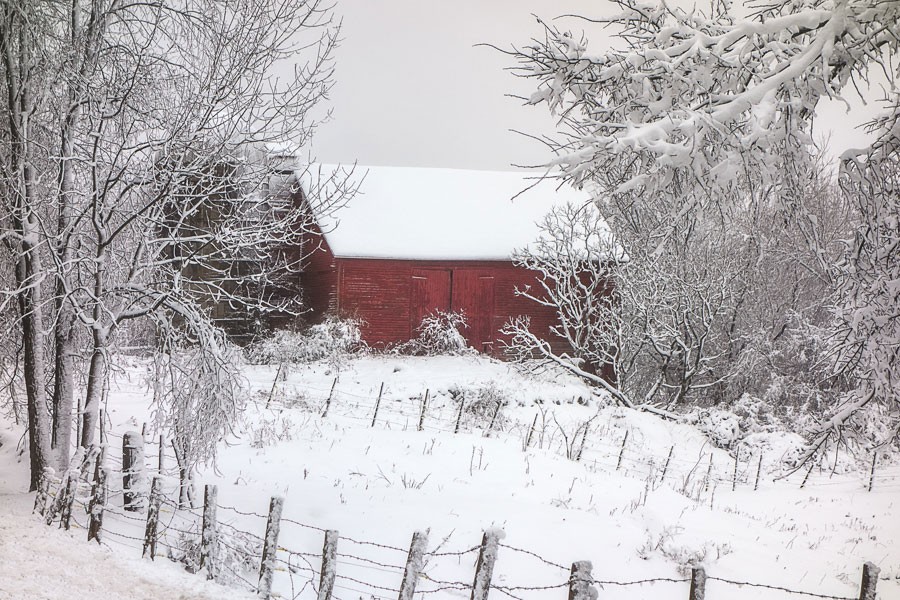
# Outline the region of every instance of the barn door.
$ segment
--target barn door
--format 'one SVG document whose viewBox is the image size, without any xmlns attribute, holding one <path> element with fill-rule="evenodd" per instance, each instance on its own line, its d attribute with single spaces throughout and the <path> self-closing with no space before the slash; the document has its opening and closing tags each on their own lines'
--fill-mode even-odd
<svg viewBox="0 0 900 600">
<path fill-rule="evenodd" d="M 481 352 L 491 353 L 493 349 L 494 335 L 493 323 L 494 307 L 494 278 L 480 271 L 470 270 L 456 270 L 453 274 L 452 299 L 452 311 L 464 313 L 469 327 L 463 331 L 469 345 Z"/>
<path fill-rule="evenodd" d="M 424 317 L 438 310 L 448 312 L 451 308 L 451 274 L 450 270 L 428 269 L 413 269 L 412 273 L 410 303 L 410 338 L 414 337 Z"/>
</svg>

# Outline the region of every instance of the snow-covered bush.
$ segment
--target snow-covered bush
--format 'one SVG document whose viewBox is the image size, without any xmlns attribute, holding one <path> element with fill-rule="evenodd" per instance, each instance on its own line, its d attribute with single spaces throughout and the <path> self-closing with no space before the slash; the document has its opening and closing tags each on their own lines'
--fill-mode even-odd
<svg viewBox="0 0 900 600">
<path fill-rule="evenodd" d="M 341 319 L 329 316 L 323 322 L 309 326 L 299 331 L 282 330 L 263 340 L 256 342 L 246 349 L 247 360 L 252 364 L 298 364 L 322 360 L 339 360 L 349 354 L 365 348 L 360 329 L 361 321 L 354 319 Z"/>
<path fill-rule="evenodd" d="M 394 348 L 396 353 L 423 356 L 448 355 L 462 355 L 474 353 L 473 349 L 469 348 L 461 330 L 469 327 L 463 312 L 445 312 L 439 310 L 423 318 L 421 325 L 417 329 L 417 337 Z"/>
<path fill-rule="evenodd" d="M 219 542 L 215 559 L 214 579 L 217 583 L 242 587 L 258 573 L 260 565 L 258 557 L 262 555 L 262 539 L 229 526 L 220 526 L 217 532 Z M 186 532 L 179 532 L 178 537 L 173 545 L 168 547 L 168 556 L 171 561 L 182 563 L 188 572 L 195 573 L 200 570 L 201 546 L 199 525 L 195 524 Z"/>
</svg>

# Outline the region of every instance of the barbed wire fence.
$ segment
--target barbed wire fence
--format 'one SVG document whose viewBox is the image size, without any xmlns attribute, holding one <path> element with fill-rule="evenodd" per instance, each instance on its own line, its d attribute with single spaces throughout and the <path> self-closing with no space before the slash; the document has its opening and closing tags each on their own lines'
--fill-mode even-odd
<svg viewBox="0 0 900 600">
<path fill-rule="evenodd" d="M 416 596 L 469 596 L 470 600 L 486 600 L 491 591 L 513 600 L 561 598 L 566 592 L 569 600 L 597 600 L 597 589 L 645 587 L 653 596 L 697 600 L 712 598 L 707 592 L 708 580 L 729 587 L 764 589 L 792 597 L 834 600 L 874 600 L 879 570 L 872 562 L 863 565 L 859 596 L 853 598 L 708 575 L 704 567 L 694 565 L 686 576 L 620 580 L 594 577 L 591 561 L 576 561 L 568 567 L 535 551 L 503 543 L 504 532 L 498 528 L 485 531 L 479 544 L 457 550 L 444 548 L 446 539 L 429 549 L 429 531 L 414 531 L 408 548 L 342 535 L 337 531 L 283 516 L 284 498 L 271 497 L 267 514 L 219 503 L 217 486 L 206 485 L 202 509 L 178 502 L 180 480 L 160 468 L 152 477 L 149 496 L 127 488 L 141 480 L 122 470 L 122 465 L 105 444 L 83 453 L 60 478 L 47 471 L 36 497 L 35 510 L 48 525 L 87 531 L 87 540 L 136 552 L 153 561 L 160 556 L 183 564 L 186 570 L 220 583 L 253 591 L 263 598 L 335 600 L 350 600 L 354 598 L 412 600 Z M 533 582 L 511 580 L 512 576 L 495 577 L 495 568 L 502 554 L 517 555 L 544 569 L 544 578 Z M 302 549 L 279 542 L 283 530 L 293 529 L 291 540 L 303 539 Z M 458 577 L 459 572 L 474 569 L 467 578 Z M 517 569 L 533 576 L 537 568 Z"/>
<path fill-rule="evenodd" d="M 330 388 L 292 384 L 293 398 L 287 394 L 277 395 L 277 379 L 269 391 L 265 406 L 267 410 L 300 409 L 327 419 L 329 414 L 373 428 L 454 434 L 476 433 L 487 437 L 505 435 L 519 438 L 523 451 L 530 448 L 545 449 L 582 463 L 592 471 L 622 471 L 626 474 L 648 479 L 653 490 L 664 484 L 699 502 L 710 499 L 715 488 L 759 490 L 760 486 L 775 485 L 799 488 L 826 488 L 846 484 L 832 479 L 836 471 L 822 459 L 795 473 L 770 475 L 774 464 L 767 464 L 763 455 L 734 449 L 724 465 L 711 447 L 704 446 L 697 452 L 686 451 L 673 444 L 661 454 L 638 439 L 629 439 L 630 430 L 620 432 L 594 425 L 591 419 L 566 425 L 551 420 L 553 415 L 538 405 L 529 424 L 505 417 L 503 400 L 467 399 L 461 395 L 451 398 L 427 389 L 418 395 L 389 397 L 382 382 L 377 395 L 360 394 L 341 390 L 336 377 Z M 868 470 L 859 480 L 859 486 L 868 491 L 900 491 L 900 466 L 878 469 L 877 452 L 872 452 Z"/>
<path fill-rule="evenodd" d="M 341 536 L 338 532 L 282 516 L 284 499 L 272 498 L 267 515 L 218 502 L 216 486 L 206 486 L 202 510 L 184 501 L 175 454 L 162 436 L 148 441 L 146 425 L 141 432 L 114 433 L 101 429 L 101 445 L 76 455 L 73 466 L 59 477 L 47 471 L 35 500 L 35 510 L 47 523 L 86 531 L 88 540 L 141 553 L 152 560 L 161 556 L 183 564 L 186 570 L 272 598 L 343 600 L 359 598 L 412 600 L 413 596 L 468 595 L 471 600 L 487 600 L 488 589 L 513 600 L 556 598 L 567 590 L 570 600 L 595 600 L 596 588 L 637 586 L 669 589 L 669 597 L 704 598 L 707 580 L 726 586 L 764 589 L 792 596 L 844 600 L 851 598 L 712 576 L 698 565 L 682 578 L 661 577 L 630 581 L 594 578 L 590 561 L 579 561 L 566 567 L 533 551 L 501 543 L 502 531 L 486 531 L 481 543 L 462 550 L 427 549 L 428 532 L 414 532 L 409 548 Z M 691 457 L 673 445 L 663 454 L 657 454 L 624 431 L 618 439 L 609 428 L 594 427 L 590 420 L 566 427 L 550 421 L 539 407 L 529 424 L 505 417 L 502 403 L 426 392 L 414 397 L 390 397 L 382 385 L 377 396 L 341 391 L 336 380 L 328 390 L 304 385 L 301 399 L 274 395 L 274 384 L 263 409 L 275 413 L 288 409 L 301 409 L 320 419 L 340 417 L 369 428 L 518 437 L 524 451 L 535 448 L 558 453 L 594 471 L 622 471 L 645 478 L 652 489 L 665 484 L 697 500 L 713 499 L 718 486 L 759 489 L 762 474 L 762 457 L 734 455 L 729 464 L 716 463 L 713 450 L 704 448 Z M 553 574 L 530 583 L 492 577 L 499 553 L 521 554 Z M 866 487 L 887 492 L 897 485 L 897 467 L 876 472 L 874 459 Z M 859 599 L 873 600 L 879 569 L 868 562 L 863 567 Z M 777 484 L 804 487 L 833 486 L 841 483 L 810 478 L 814 465 L 797 480 L 780 479 Z M 294 529 L 291 539 L 304 538 L 302 549 L 278 544 L 280 529 Z M 460 568 L 474 569 L 474 576 L 460 577 Z M 122 453 L 111 451 L 120 444 Z"/>
</svg>

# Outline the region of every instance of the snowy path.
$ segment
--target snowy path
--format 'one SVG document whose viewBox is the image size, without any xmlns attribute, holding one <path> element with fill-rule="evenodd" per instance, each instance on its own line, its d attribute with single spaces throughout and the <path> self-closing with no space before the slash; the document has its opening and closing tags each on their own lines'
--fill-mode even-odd
<svg viewBox="0 0 900 600">
<path fill-rule="evenodd" d="M 0 538 L 0 600 L 247 600 L 257 597 L 251 594 L 209 583 L 202 577 L 188 574 L 178 565 L 167 560 L 151 561 L 132 558 L 85 541 L 83 530 L 77 529 L 68 532 L 44 525 L 31 511 L 34 496 L 27 494 L 27 464 L 16 462 L 13 453 L 15 441 L 0 420 Z"/>
</svg>

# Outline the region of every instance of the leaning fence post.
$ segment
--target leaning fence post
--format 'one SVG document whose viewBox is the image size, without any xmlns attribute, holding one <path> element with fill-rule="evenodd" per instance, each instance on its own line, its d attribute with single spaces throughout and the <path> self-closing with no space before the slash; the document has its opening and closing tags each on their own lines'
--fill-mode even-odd
<svg viewBox="0 0 900 600">
<path fill-rule="evenodd" d="M 580 446 L 576 456 L 575 457 L 576 462 L 580 462 L 582 457 L 583 452 L 586 444 L 586 439 L 588 434 L 589 426 L 589 422 L 585 423 Z"/>
<path fill-rule="evenodd" d="M 871 492 L 873 488 L 875 472 L 877 457 L 877 451 L 873 452 L 873 456 L 872 461 L 869 482 L 867 492 Z"/>
<path fill-rule="evenodd" d="M 476 571 L 472 589 L 471 600 L 487 600 L 489 590 L 494 566 L 497 557 L 500 539 L 504 536 L 503 530 L 493 529 L 484 532 L 483 538 L 476 567 Z"/>
<path fill-rule="evenodd" d="M 663 469 L 660 481 L 660 484 L 664 482 L 667 472 L 674 450 L 674 445 L 672 445 L 669 452 L 665 463 Z"/>
<path fill-rule="evenodd" d="M 152 482 L 143 547 L 142 556 L 146 557 L 149 549 L 150 560 L 155 560 L 158 537 L 158 526 L 160 506 L 162 499 L 162 480 L 160 476 L 155 476 Z"/>
<path fill-rule="evenodd" d="M 91 492 L 91 499 L 89 505 L 89 512 L 90 520 L 88 532 L 88 541 L 95 539 L 99 544 L 101 541 L 101 534 L 103 519 L 103 514 L 108 497 L 107 478 L 106 471 L 103 466 L 105 455 L 105 447 L 101 447 L 100 452 L 96 460 L 94 476 L 94 480 Z"/>
<path fill-rule="evenodd" d="M 375 426 L 379 410 L 383 392 L 384 386 L 384 382 L 382 382 L 380 388 L 376 401 L 375 408 L 371 424 L 371 428 Z"/>
<path fill-rule="evenodd" d="M 501 409 L 501 402 L 499 399 L 496 404 L 495 410 L 493 414 L 486 433 L 488 434 L 493 431 L 494 426 L 498 415 Z"/>
<path fill-rule="evenodd" d="M 525 441 L 525 450 L 529 447 L 536 427 L 536 423 L 539 415 L 535 414 L 533 422 L 531 428 L 530 428 Z"/>
<path fill-rule="evenodd" d="M 618 471 L 620 468 L 622 461 L 625 449 L 629 434 L 629 430 L 626 430 L 618 457 L 616 469 Z"/>
<path fill-rule="evenodd" d="M 336 576 L 337 560 L 337 546 L 339 535 L 337 530 L 326 530 L 325 535 L 323 549 L 323 556 L 320 574 L 320 583 L 317 600 L 331 600 Z"/>
<path fill-rule="evenodd" d="M 703 487 L 704 491 L 708 490 L 713 468 L 713 462 L 714 456 L 711 451 L 709 457 L 709 462 L 708 467 L 704 481 L 704 485 Z"/>
<path fill-rule="evenodd" d="M 577 561 L 572 564 L 570 575 L 568 600 L 596 600 L 598 596 L 597 590 L 593 587 L 592 564 L 590 561 Z"/>
<path fill-rule="evenodd" d="M 418 424 L 418 431 L 423 431 L 424 422 L 430 390 L 426 389 L 426 391 L 421 404 L 421 409 L 420 416 Z"/>
<path fill-rule="evenodd" d="M 60 519 L 60 527 L 69 530 L 73 506 L 78 487 L 78 477 L 70 475 L 66 483 L 65 500 L 63 504 Z"/>
<path fill-rule="evenodd" d="M 815 466 L 815 462 L 814 462 L 810 459 L 811 464 L 809 469 L 806 474 L 800 486 L 800 489 L 803 489 L 805 486 Z"/>
<path fill-rule="evenodd" d="M 141 485 L 143 481 L 144 461 L 144 451 L 143 436 L 135 431 L 128 431 L 123 435 L 122 450 L 123 498 L 124 510 L 132 512 L 141 512 L 145 506 L 141 497 Z"/>
<path fill-rule="evenodd" d="M 689 600 L 705 600 L 705 586 L 707 578 L 704 567 L 697 566 L 692 568 L 691 575 L 691 583 L 690 587 Z"/>
<path fill-rule="evenodd" d="M 863 569 L 859 600 L 876 600 L 876 586 L 880 572 L 880 568 L 870 561 L 863 564 Z"/>
<path fill-rule="evenodd" d="M 322 417 L 323 418 L 327 417 L 328 411 L 329 411 L 337 381 L 337 377 L 335 377 L 328 396 L 325 407 L 323 412 Z"/>
<path fill-rule="evenodd" d="M 428 532 L 417 531 L 413 534 L 402 582 L 399 593 L 398 600 L 412 600 L 415 592 L 417 582 L 421 571 L 424 567 L 424 555 L 427 549 L 428 537 Z"/>
<path fill-rule="evenodd" d="M 758 462 L 757 470 L 755 480 L 754 487 L 754 491 L 758 490 L 759 481 L 761 472 L 762 458 L 762 454 L 760 454 Z"/>
<path fill-rule="evenodd" d="M 270 598 L 275 565 L 277 548 L 277 541 L 280 530 L 280 523 L 284 502 L 284 497 L 274 495 L 271 499 L 262 555 L 258 585 L 258 594 L 266 600 Z"/>
<path fill-rule="evenodd" d="M 66 471 L 64 476 L 61 481 L 55 497 L 45 511 L 44 518 L 46 525 L 51 525 L 56 517 L 63 508 L 66 499 L 67 491 L 69 487 L 69 482 L 71 478 L 71 471 Z"/>
<path fill-rule="evenodd" d="M 456 421 L 454 430 L 454 434 L 459 433 L 461 423 L 461 419 L 463 414 L 465 403 L 465 399 L 460 397 L 460 405 Z"/>
<path fill-rule="evenodd" d="M 201 547 L 200 552 L 200 568 L 206 568 L 207 580 L 213 580 L 216 574 L 218 541 L 217 526 L 217 486 L 206 484 L 204 498 L 204 507 L 202 519 Z"/>
</svg>

